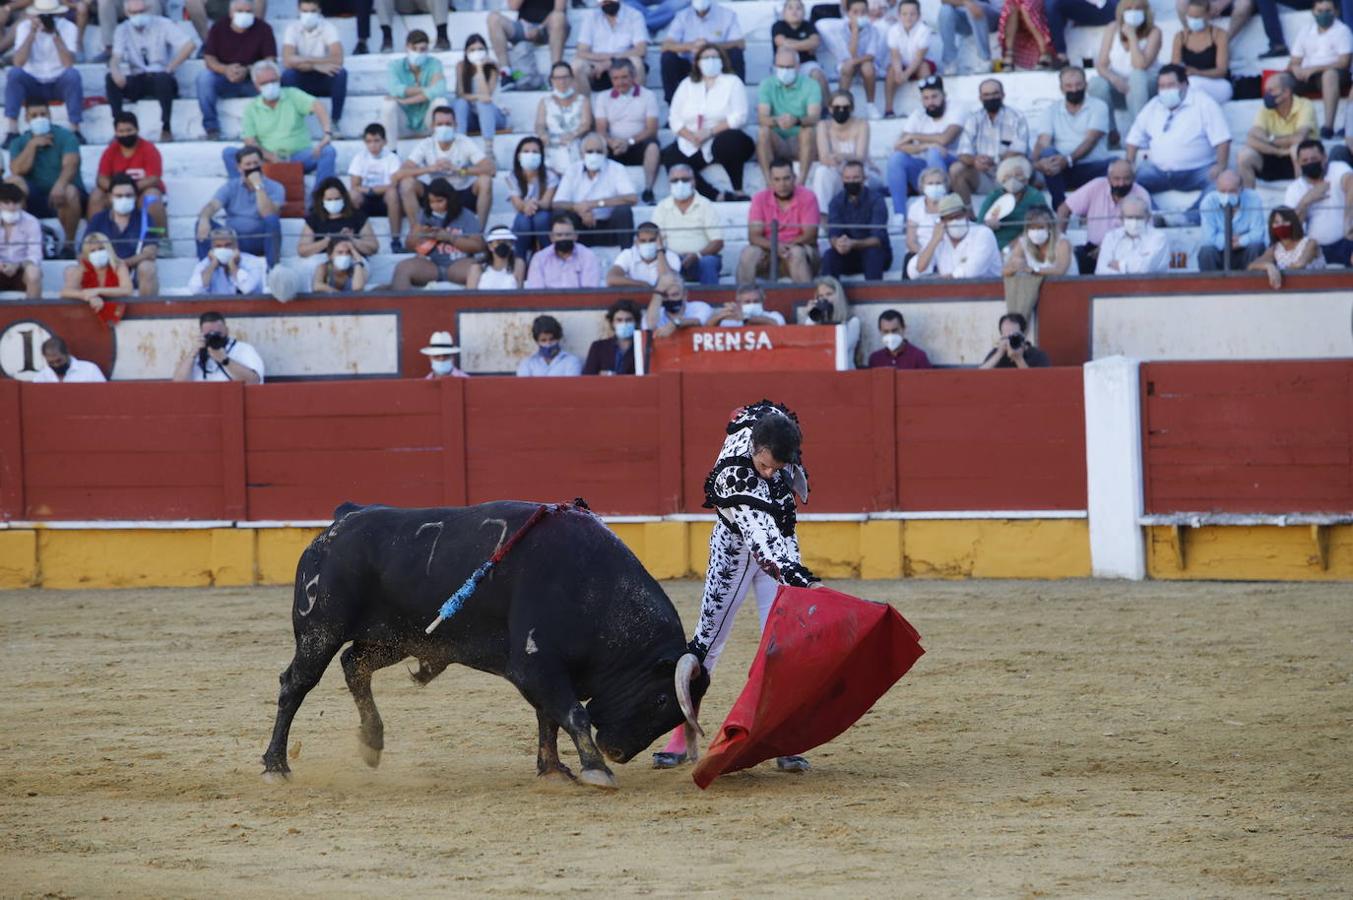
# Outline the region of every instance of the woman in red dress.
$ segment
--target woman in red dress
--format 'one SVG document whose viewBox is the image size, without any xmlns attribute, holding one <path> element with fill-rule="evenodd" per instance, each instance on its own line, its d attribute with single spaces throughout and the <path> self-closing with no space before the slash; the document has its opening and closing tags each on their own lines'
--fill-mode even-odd
<svg viewBox="0 0 1353 900">
<path fill-rule="evenodd" d="M 84 236 L 79 260 L 66 269 L 61 297 L 86 302 L 95 313 L 102 313 L 106 301 L 130 296 L 133 290 L 131 276 L 127 266 L 118 257 L 109 238 L 100 232 L 91 232 Z"/>
<path fill-rule="evenodd" d="M 1006 0 L 999 20 L 998 29 L 1004 49 L 1003 67 L 1006 72 L 1015 69 L 1051 68 L 1053 64 L 1051 34 L 1044 14 L 1044 0 Z"/>
</svg>

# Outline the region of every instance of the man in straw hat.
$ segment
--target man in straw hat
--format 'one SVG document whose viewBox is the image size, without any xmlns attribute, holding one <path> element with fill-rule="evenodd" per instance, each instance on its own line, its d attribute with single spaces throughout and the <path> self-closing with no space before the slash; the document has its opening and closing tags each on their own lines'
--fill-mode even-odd
<svg viewBox="0 0 1353 900">
<path fill-rule="evenodd" d="M 941 222 L 933 231 L 930 241 L 907 265 L 908 278 L 918 278 L 928 276 L 946 278 L 995 278 L 1001 275 L 1002 259 L 995 235 L 988 226 L 970 221 L 972 211 L 958 194 L 952 193 L 942 198 L 938 207 Z"/>
<path fill-rule="evenodd" d="M 83 90 L 79 74 L 74 68 L 79 45 L 77 26 L 65 18 L 68 8 L 58 0 L 35 0 L 27 9 L 27 17 L 16 26 L 13 66 L 9 69 L 5 87 L 6 148 L 18 132 L 18 116 L 20 108 L 30 101 L 65 102 L 72 132 L 79 138 L 83 111 Z"/>
<path fill-rule="evenodd" d="M 419 351 L 428 357 L 431 371 L 425 376 L 428 381 L 448 377 L 468 377 L 467 373 L 459 369 L 455 364 L 454 357 L 460 353 L 460 348 L 456 345 L 449 331 L 439 331 L 432 334 L 429 344 Z"/>
</svg>

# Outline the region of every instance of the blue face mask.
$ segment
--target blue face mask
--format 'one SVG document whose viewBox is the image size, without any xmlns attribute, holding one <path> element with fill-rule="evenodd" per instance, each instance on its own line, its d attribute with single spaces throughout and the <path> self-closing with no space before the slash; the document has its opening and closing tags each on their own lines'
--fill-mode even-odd
<svg viewBox="0 0 1353 900">
<path fill-rule="evenodd" d="M 50 117 L 45 116 L 41 116 L 30 120 L 29 124 L 30 132 L 36 136 L 41 136 L 50 133 L 52 126 Z"/>
<path fill-rule="evenodd" d="M 635 333 L 636 327 L 634 322 L 622 322 L 617 324 L 613 327 L 617 338 L 624 340 L 632 339 Z"/>
<path fill-rule="evenodd" d="M 539 351 L 542 357 L 548 360 L 553 358 L 558 354 L 561 349 L 561 345 L 557 343 L 550 345 L 543 345 L 539 347 Z"/>
</svg>

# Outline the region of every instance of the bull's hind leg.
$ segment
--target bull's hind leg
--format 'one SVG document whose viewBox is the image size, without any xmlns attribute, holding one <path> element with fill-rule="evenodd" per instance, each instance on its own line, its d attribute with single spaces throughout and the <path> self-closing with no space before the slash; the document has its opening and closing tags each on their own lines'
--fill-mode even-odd
<svg viewBox="0 0 1353 900">
<path fill-rule="evenodd" d="M 541 710 L 537 710 L 539 733 L 538 764 L 538 776 L 546 780 L 562 782 L 572 782 L 576 780 L 571 770 L 559 760 L 557 743 L 559 724 Z"/>
<path fill-rule="evenodd" d="M 341 662 L 347 683 L 358 709 L 360 718 L 359 745 L 363 760 L 372 768 L 378 766 L 383 748 L 383 723 L 376 707 L 371 689 L 371 678 L 374 671 L 397 663 L 408 654 L 402 649 L 388 644 L 376 644 L 356 641 L 342 654 Z"/>
<path fill-rule="evenodd" d="M 296 652 L 292 662 L 281 675 L 277 715 L 271 740 L 263 758 L 265 779 L 286 778 L 290 773 L 286 755 L 289 731 L 294 718 L 308 692 L 319 682 L 324 672 L 343 642 L 333 638 L 326 629 L 317 629 L 298 636 Z"/>
</svg>

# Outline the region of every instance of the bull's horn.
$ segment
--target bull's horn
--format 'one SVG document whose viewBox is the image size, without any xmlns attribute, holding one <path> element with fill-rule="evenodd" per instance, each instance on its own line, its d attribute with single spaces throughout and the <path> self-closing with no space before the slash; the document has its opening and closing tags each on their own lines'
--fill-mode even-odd
<svg viewBox="0 0 1353 900">
<path fill-rule="evenodd" d="M 688 725 L 703 737 L 704 733 L 697 720 L 697 716 L 691 695 L 690 684 L 699 676 L 701 669 L 701 664 L 698 658 L 692 653 L 687 653 L 681 656 L 676 666 L 674 679 L 675 683 L 675 688 L 681 709 Z"/>
</svg>

